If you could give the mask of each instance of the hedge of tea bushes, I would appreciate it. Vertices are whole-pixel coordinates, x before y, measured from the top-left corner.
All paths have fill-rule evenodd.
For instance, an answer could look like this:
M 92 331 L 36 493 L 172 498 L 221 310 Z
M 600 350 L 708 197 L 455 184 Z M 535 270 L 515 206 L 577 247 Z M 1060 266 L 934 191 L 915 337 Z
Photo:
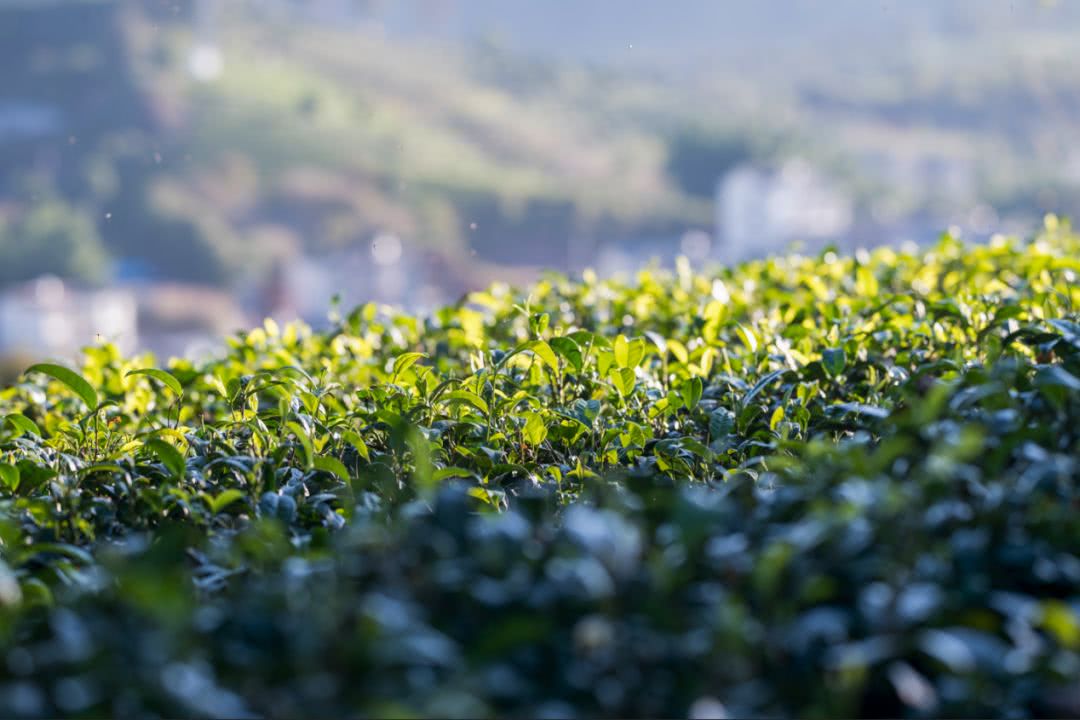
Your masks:
M 81 368 L 36 364 L 0 397 L 0 707 L 14 716 L 713 716 L 1080 715 L 1080 298 L 1080 241 L 1065 223 L 1050 217 L 1037 237 L 968 245 L 948 235 L 929 248 L 781 257 L 706 272 L 645 270 L 628 282 L 549 276 L 523 292 L 496 285 L 421 319 L 372 305 L 335 315 L 330 331 L 267 324 L 231 339 L 221 357 L 201 363 L 122 356 L 110 345 L 88 348 Z

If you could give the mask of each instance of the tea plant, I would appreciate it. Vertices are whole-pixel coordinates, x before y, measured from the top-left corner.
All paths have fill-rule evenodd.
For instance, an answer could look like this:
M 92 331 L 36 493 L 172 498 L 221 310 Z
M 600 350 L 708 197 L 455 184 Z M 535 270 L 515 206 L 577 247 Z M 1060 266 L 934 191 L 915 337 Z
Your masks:
M 983 715 L 1080 714 L 1080 520 L 1080 238 L 1050 217 L 1037 238 L 967 246 L 949 235 L 929 249 L 779 257 L 706 273 L 642 271 L 630 282 L 548 276 L 523 295 L 497 285 L 420 319 L 369 304 L 338 318 L 329 332 L 271 323 L 230 340 L 220 359 L 201 364 L 122 356 L 110 345 L 88 348 L 80 370 L 40 363 L 0 394 L 0 704 L 10 715 L 438 715 L 708 715 Z

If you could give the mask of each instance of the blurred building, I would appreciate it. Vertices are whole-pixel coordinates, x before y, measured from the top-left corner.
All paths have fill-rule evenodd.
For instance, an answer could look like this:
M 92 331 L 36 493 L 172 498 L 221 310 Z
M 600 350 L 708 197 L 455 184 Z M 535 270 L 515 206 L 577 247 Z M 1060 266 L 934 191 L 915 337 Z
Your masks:
M 71 287 L 57 277 L 45 276 L 29 282 L 7 288 L 0 295 L 0 354 L 9 355 L 22 354 L 43 357 L 67 357 L 76 354 L 81 347 L 100 341 L 114 342 L 124 351 L 133 351 L 138 340 L 136 303 L 133 294 L 125 290 L 87 290 Z
M 258 320 L 245 314 L 230 292 L 209 286 L 189 283 L 171 282 L 147 282 L 130 284 L 138 309 L 139 346 L 162 358 L 177 356 L 191 358 L 198 358 L 214 352 L 221 347 L 224 338 L 237 331 L 254 325 Z
M 861 154 L 859 160 L 866 175 L 884 183 L 887 187 L 902 188 L 912 193 L 920 193 L 934 198 L 937 203 L 956 207 L 969 205 L 974 202 L 978 193 L 976 171 L 973 161 L 969 158 L 932 152 L 902 152 L 890 153 L 875 151 Z
M 683 256 L 695 266 L 700 267 L 713 255 L 714 238 L 708 233 L 699 229 L 690 229 L 680 235 L 634 238 L 601 244 L 595 255 L 582 265 L 592 265 L 600 277 L 609 277 L 620 274 L 630 276 L 639 270 L 650 265 L 666 268 L 674 267 L 678 257 Z
M 380 233 L 368 245 L 318 256 L 301 255 L 278 262 L 266 283 L 259 290 L 253 304 L 256 315 L 283 321 L 301 319 L 313 325 L 320 325 L 325 321 L 334 295 L 345 309 L 370 301 L 398 305 L 414 311 L 429 307 L 445 300 L 443 278 L 433 279 L 427 252 L 391 233 Z
M 52 276 L 43 276 L 32 281 L 7 287 L 0 292 L 0 357 L 24 356 L 31 358 L 75 358 L 82 347 L 102 342 L 113 342 L 124 352 L 148 350 L 163 358 L 175 356 L 196 357 L 218 349 L 227 335 L 252 325 L 257 320 L 245 314 L 229 292 L 208 286 L 169 282 L 141 282 L 100 290 L 79 288 Z
M 792 242 L 801 241 L 816 245 L 841 238 L 851 228 L 854 217 L 854 203 L 850 195 L 803 160 L 788 161 L 775 170 L 749 165 L 740 166 L 728 173 L 718 184 L 716 203 L 716 233 L 721 240 L 717 245 L 717 254 L 725 261 L 739 260 L 782 250 Z

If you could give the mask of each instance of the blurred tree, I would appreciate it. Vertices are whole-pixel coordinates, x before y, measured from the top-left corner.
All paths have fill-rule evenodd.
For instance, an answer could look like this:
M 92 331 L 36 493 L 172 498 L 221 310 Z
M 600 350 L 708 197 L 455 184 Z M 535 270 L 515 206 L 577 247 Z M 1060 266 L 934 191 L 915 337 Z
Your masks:
M 667 166 L 667 172 L 681 190 L 689 194 L 700 197 L 713 197 L 718 179 L 735 166 L 756 156 L 756 148 L 752 138 L 743 133 L 738 134 L 701 127 L 688 127 L 677 132 L 670 138 Z
M 227 258 L 237 254 L 238 241 L 225 219 L 214 208 L 188 193 L 180 183 L 160 179 L 148 182 L 141 192 L 129 194 L 126 204 L 119 205 L 109 224 L 108 247 L 114 256 L 145 261 L 155 276 L 188 282 L 215 285 L 225 281 L 231 271 Z
M 57 199 L 51 199 L 36 203 L 15 217 L 12 222 L 0 223 L 0 256 L 5 260 L 0 266 L 0 283 L 24 281 L 47 273 L 92 284 L 102 283 L 106 278 L 107 254 L 94 223 L 88 212 Z

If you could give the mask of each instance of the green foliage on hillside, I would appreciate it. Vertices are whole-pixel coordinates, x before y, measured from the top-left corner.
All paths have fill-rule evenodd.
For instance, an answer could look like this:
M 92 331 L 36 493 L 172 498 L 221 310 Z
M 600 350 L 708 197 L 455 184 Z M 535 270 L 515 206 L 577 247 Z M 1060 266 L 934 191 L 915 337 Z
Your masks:
M 555 6 L 528 10 L 537 22 L 521 21 L 526 5 L 491 8 L 522 36 L 551 34 L 558 23 L 585 22 L 535 56 L 524 49 L 536 44 L 477 40 L 465 29 L 442 45 L 362 24 L 346 27 L 290 20 L 267 3 L 219 3 L 212 38 L 223 54 L 223 74 L 208 82 L 193 79 L 189 65 L 193 47 L 206 40 L 189 3 L 75 2 L 0 2 L 0 60 L 8 70 L 0 84 L 0 113 L 12 122 L 29 113 L 30 134 L 0 130 L 0 188 L 20 213 L 33 203 L 20 201 L 27 184 L 94 220 L 106 260 L 124 260 L 118 267 L 168 279 L 230 285 L 264 275 L 279 257 L 363 247 L 380 232 L 392 232 L 419 251 L 444 255 L 453 267 L 476 255 L 494 263 L 573 267 L 599 242 L 679 236 L 686 230 L 713 228 L 712 200 L 717 181 L 734 163 L 804 156 L 855 195 L 860 229 L 868 222 L 900 223 L 880 236 L 911 233 L 905 222 L 963 223 L 985 202 L 1011 227 L 1050 208 L 1075 213 L 1076 161 L 1070 156 L 1076 106 L 1071 9 L 947 9 L 906 3 L 898 23 L 884 7 L 799 7 L 762 24 L 775 8 L 717 8 L 708 2 L 677 12 L 640 2 L 614 28 L 596 8 L 586 18 Z M 101 263 L 74 264 L 56 245 L 28 235 L 21 246 L 61 274 L 81 279 L 100 275 Z M 456 3 L 463 28 L 502 24 L 469 4 Z M 621 40 L 644 33 L 666 49 L 654 58 Z M 42 262 L 8 267 L 14 279 L 31 279 Z M 583 38 L 608 61 L 584 63 Z M 475 285 L 473 272 L 454 269 L 463 278 L 446 289 Z
M 7 218 L 0 214 L 0 255 L 5 259 L 0 266 L 0 284 L 20 281 L 46 274 L 54 274 L 93 283 L 101 282 L 105 277 L 108 256 L 94 221 L 89 212 L 58 199 L 46 199 L 34 202 Z
M 1080 499 L 1080 238 L 1051 217 L 1038 238 L 969 246 L 949 237 L 927 250 L 775 258 L 703 274 L 642 272 L 631 282 L 549 277 L 522 295 L 498 285 L 423 319 L 368 305 L 339 318 L 325 334 L 271 324 L 232 339 L 224 358 L 203 364 L 122 357 L 111 347 L 89 348 L 81 371 L 40 364 L 0 395 L 5 420 L 0 431 L 0 704 L 14 715 L 395 715 L 679 716 L 723 707 L 736 716 L 1077 714 L 1073 683 L 1080 660 L 1080 527 L 1074 510 Z

